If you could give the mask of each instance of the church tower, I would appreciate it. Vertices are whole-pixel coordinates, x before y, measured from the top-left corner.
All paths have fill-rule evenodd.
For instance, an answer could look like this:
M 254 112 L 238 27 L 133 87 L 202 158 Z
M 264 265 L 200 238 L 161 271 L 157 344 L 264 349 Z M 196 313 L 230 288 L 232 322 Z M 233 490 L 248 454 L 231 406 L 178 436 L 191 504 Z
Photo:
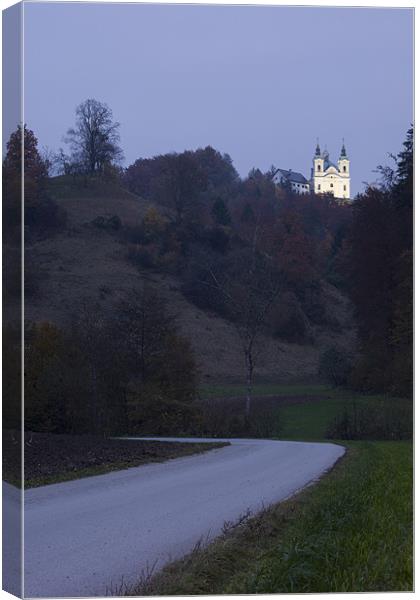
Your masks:
M 322 175 L 324 170 L 324 157 L 323 153 L 321 156 L 321 152 L 320 148 L 319 143 L 318 141 L 317 144 L 313 161 L 313 172 L 312 170 L 313 177 L 317 175 Z
M 338 168 L 342 178 L 343 178 L 342 186 L 343 198 L 350 198 L 350 162 L 346 152 L 346 149 L 344 143 L 344 139 L 339 160 L 338 161 Z
M 335 198 L 346 199 L 350 199 L 350 162 L 343 142 L 341 151 L 337 166 L 330 161 L 329 154 L 326 149 L 322 154 L 318 141 L 313 160 L 313 164 L 311 180 L 311 189 L 316 194 L 332 194 Z

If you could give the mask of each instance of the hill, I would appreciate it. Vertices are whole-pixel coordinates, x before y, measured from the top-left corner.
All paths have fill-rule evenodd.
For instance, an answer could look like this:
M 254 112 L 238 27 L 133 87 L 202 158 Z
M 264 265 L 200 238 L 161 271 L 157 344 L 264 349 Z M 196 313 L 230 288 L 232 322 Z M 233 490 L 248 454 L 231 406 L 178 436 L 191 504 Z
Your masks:
M 153 269 L 139 268 L 128 260 L 127 243 L 119 233 L 119 228 L 138 226 L 153 203 L 125 190 L 115 182 L 90 182 L 64 176 L 49 179 L 48 193 L 67 214 L 66 228 L 52 236 L 32 240 L 26 250 L 27 275 L 37 283 L 26 298 L 25 316 L 28 321 L 51 321 L 58 324 L 68 323 L 84 305 L 95 306 L 111 311 L 130 289 L 142 289 L 145 281 L 166 300 L 170 311 L 176 318 L 181 333 L 190 339 L 198 365 L 202 383 L 241 381 L 244 376 L 244 360 L 233 323 L 210 310 L 204 310 L 188 301 L 182 292 L 182 283 L 178 276 Z M 354 345 L 355 337 L 349 300 L 339 290 L 323 280 L 321 286 L 326 312 L 331 318 L 331 324 L 313 325 L 311 342 L 300 344 L 287 342 L 267 333 L 261 337 L 255 372 L 256 380 L 284 382 L 296 381 L 311 381 L 317 378 L 319 359 L 323 351 L 332 344 L 348 348 Z

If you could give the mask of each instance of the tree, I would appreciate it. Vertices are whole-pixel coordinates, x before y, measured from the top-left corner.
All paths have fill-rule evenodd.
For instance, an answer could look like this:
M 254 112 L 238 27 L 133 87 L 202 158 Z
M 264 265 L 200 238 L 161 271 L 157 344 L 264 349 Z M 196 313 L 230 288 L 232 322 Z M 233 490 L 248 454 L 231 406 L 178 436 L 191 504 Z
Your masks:
M 192 351 L 189 342 L 178 334 L 173 317 L 168 313 L 165 302 L 151 288 L 147 287 L 141 291 L 132 290 L 120 304 L 118 310 L 118 325 L 123 343 L 121 347 L 131 374 L 131 384 L 129 388 L 129 419 L 134 429 L 157 433 L 187 432 L 193 424 L 196 416 L 194 402 L 196 391 L 196 368 Z
M 224 200 L 220 197 L 215 200 L 212 209 L 212 216 L 216 224 L 220 225 L 227 226 L 231 225 L 231 216 L 229 211 Z
M 25 223 L 25 238 L 35 235 L 43 234 L 64 226 L 66 218 L 65 211 L 57 205 L 55 201 L 48 197 L 46 184 L 48 176 L 48 164 L 41 156 L 38 150 L 38 140 L 33 132 L 24 125 L 22 138 L 22 127 L 18 127 L 16 131 L 12 133 L 7 144 L 7 150 L 3 165 L 3 214 L 5 221 L 5 232 L 9 242 L 20 238 L 19 232 L 22 220 L 21 216 L 22 168 L 24 175 L 24 201 Z M 22 164 L 22 142 L 24 151 Z
M 258 351 L 258 343 L 267 324 L 267 317 L 272 306 L 282 289 L 282 284 L 279 271 L 273 257 L 266 253 L 261 251 L 259 247 L 265 234 L 259 215 L 257 215 L 251 239 L 245 247 L 230 256 L 226 265 L 217 271 L 210 265 L 208 269 L 209 275 L 203 283 L 213 289 L 218 291 L 227 306 L 236 330 L 244 358 L 247 390 L 245 410 L 246 417 L 250 415 L 254 375 Z
M 202 168 L 198 166 L 192 152 L 185 152 L 183 153 L 174 155 L 167 160 L 163 172 L 162 183 L 160 197 L 161 201 L 172 209 L 175 215 L 175 223 L 177 226 L 186 224 L 186 222 L 191 222 L 197 214 L 199 206 L 199 195 L 206 189 L 207 181 L 206 175 Z
M 21 214 L 22 170 L 24 174 L 24 196 L 25 208 L 30 208 L 38 202 L 45 188 L 45 182 L 47 175 L 47 168 L 38 151 L 38 142 L 33 132 L 24 125 L 22 141 L 22 127 L 19 125 L 16 131 L 12 133 L 8 142 L 6 154 L 3 164 L 3 192 L 4 196 L 3 213 L 5 220 L 5 231 L 9 234 L 9 230 L 21 225 Z M 22 162 L 22 142 L 24 151 Z
M 118 144 L 120 139 L 119 132 L 120 123 L 113 121 L 113 115 L 111 110 L 106 104 L 93 99 L 88 99 L 80 104 L 76 109 L 76 128 L 70 128 L 67 133 L 67 141 L 71 146 L 73 154 L 73 161 L 80 164 L 84 171 L 90 174 L 103 171 L 106 166 L 122 159 L 122 151 Z
M 354 384 L 362 388 L 374 391 L 392 391 L 407 395 L 411 394 L 412 376 L 412 298 L 413 292 L 412 269 L 413 183 L 413 132 L 410 128 L 402 151 L 398 156 L 396 174 L 385 173 L 386 182 L 379 187 L 369 187 L 365 193 L 356 198 L 352 206 L 352 221 L 346 246 L 346 255 L 343 262 L 346 274 L 348 291 L 354 303 L 361 345 L 361 354 L 352 377 Z
M 206 175 L 210 192 L 218 191 L 219 192 L 231 189 L 239 180 L 239 176 L 233 165 L 232 158 L 227 154 L 222 154 L 210 146 L 203 149 L 200 148 L 192 152 L 193 157 L 199 167 L 203 170 Z

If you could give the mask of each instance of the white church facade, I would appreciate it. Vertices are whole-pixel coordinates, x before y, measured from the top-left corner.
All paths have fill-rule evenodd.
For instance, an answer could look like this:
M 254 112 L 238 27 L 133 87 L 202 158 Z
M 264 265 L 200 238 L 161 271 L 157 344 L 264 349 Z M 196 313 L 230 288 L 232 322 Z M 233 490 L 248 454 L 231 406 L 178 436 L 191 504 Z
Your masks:
M 328 150 L 321 151 L 318 143 L 316 147 L 310 179 L 308 180 L 300 173 L 291 170 L 277 169 L 274 174 L 273 181 L 279 185 L 286 186 L 293 192 L 299 194 L 306 194 L 312 192 L 316 194 L 332 194 L 335 198 L 344 199 L 350 199 L 350 162 L 343 142 L 339 159 L 336 165 L 330 161 Z

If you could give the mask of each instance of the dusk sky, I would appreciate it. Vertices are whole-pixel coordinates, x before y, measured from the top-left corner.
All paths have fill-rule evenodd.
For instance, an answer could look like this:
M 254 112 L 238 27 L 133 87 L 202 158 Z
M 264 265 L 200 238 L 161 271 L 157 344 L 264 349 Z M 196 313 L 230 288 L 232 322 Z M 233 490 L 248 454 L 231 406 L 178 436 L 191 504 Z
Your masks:
M 38 137 L 40 147 L 66 148 L 62 137 L 74 122 L 75 107 L 84 99 L 93 98 L 108 103 L 121 126 L 121 144 L 127 165 L 138 158 L 210 145 L 230 155 L 242 177 L 254 166 L 266 171 L 271 165 L 299 171 L 309 178 L 317 136 L 322 148 L 327 145 L 332 161 L 337 158 L 343 136 L 351 160 L 352 196 L 363 189 L 363 182 L 375 180 L 375 166 L 389 162 L 387 152 L 398 153 L 413 118 L 412 9 L 154 5 L 29 3 L 25 5 L 25 121 Z

